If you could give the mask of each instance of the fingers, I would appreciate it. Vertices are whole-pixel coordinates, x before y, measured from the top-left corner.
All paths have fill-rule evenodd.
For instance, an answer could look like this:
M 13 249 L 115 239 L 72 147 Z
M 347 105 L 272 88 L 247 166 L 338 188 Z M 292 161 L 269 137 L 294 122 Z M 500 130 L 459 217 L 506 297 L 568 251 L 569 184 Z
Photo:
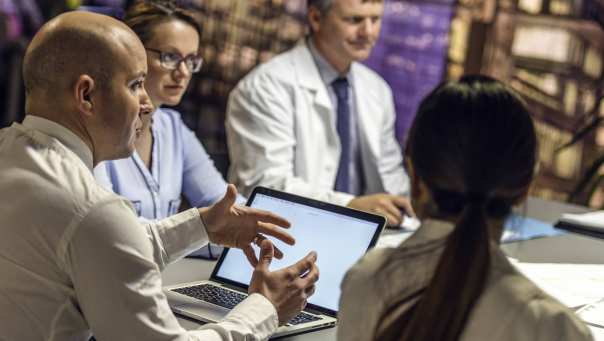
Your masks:
M 406 214 L 412 217 L 416 217 L 415 213 L 409 200 L 406 198 L 398 196 L 393 196 L 393 201 L 395 205 L 405 210 Z
M 315 263 L 313 263 L 308 273 L 303 276 L 303 277 L 296 279 L 298 288 L 302 288 L 301 289 L 303 293 L 303 298 L 307 299 L 314 293 L 315 289 L 315 284 L 319 278 L 319 270 Z
M 296 263 L 290 266 L 289 269 L 294 272 L 298 277 L 306 273 L 310 273 L 314 266 L 316 269 L 315 263 L 317 259 L 317 255 L 316 252 L 312 251 L 305 257 Z M 303 276 L 306 278 L 308 275 Z M 318 268 L 317 271 L 318 273 Z
M 392 227 L 396 227 L 400 225 L 402 221 L 402 219 L 400 219 L 390 214 L 383 214 L 386 216 L 387 220 L 387 226 Z M 382 212 L 377 212 L 380 213 Z
M 295 245 L 295 240 L 293 236 L 286 232 L 281 228 L 272 224 L 264 222 L 258 222 L 258 232 L 268 235 L 272 236 L 280 240 L 289 245 Z
M 216 205 L 216 206 L 220 206 L 222 209 L 229 208 L 234 205 L 237 198 L 237 192 L 236 187 L 232 184 L 228 184 L 226 192 L 224 196 Z
M 282 251 L 277 247 L 275 245 L 274 250 L 274 257 L 278 259 L 282 259 L 284 255 Z
M 305 293 L 307 298 L 311 297 L 315 292 L 316 288 L 317 287 L 313 284 L 305 289 Z
M 261 270 L 268 271 L 270 265 L 274 256 L 274 247 L 271 241 L 267 239 L 263 239 L 260 245 L 260 258 L 256 267 L 256 269 Z
M 291 225 L 289 221 L 279 216 L 268 211 L 260 210 L 247 207 L 242 208 L 247 211 L 246 213 L 255 219 L 261 222 L 278 226 L 282 228 L 289 228 Z
M 252 247 L 249 245 L 242 247 L 242 250 L 244 253 L 249 262 L 252 266 L 252 267 L 256 267 L 257 266 L 259 262 Z
M 252 243 L 256 244 L 259 247 L 261 247 L 262 241 L 266 239 L 266 237 L 265 236 L 261 234 L 257 234 Z M 273 244 L 274 252 L 274 257 L 278 259 L 282 259 L 284 254 L 283 253 L 280 249 Z
M 380 203 L 379 209 L 380 208 L 383 210 L 389 221 L 388 221 L 390 225 L 399 225 L 402 221 L 402 214 L 398 208 L 392 201 L 388 200 L 385 200 Z

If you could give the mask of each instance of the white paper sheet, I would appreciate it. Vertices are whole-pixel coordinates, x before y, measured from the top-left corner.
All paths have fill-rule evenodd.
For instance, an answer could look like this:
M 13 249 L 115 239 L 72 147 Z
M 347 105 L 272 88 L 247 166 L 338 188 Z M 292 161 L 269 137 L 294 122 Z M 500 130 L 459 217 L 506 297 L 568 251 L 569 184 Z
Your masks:
M 547 293 L 556 298 L 561 302 L 571 308 L 575 308 L 598 300 L 604 298 L 604 265 L 596 264 L 578 264 L 524 263 L 512 260 L 512 263 L 523 273 Z
M 577 313 L 584 321 L 596 327 L 600 328 L 604 328 L 604 298 L 596 302 L 590 304 L 578 310 Z
M 591 331 L 595 341 L 604 341 L 604 328 L 600 328 L 591 326 L 587 326 L 589 327 Z
M 604 232 L 604 211 L 597 211 L 581 214 L 562 214 L 561 221 L 563 221 L 586 226 L 591 227 L 597 229 L 602 229 Z
M 389 247 L 393 248 L 396 247 L 411 236 L 415 232 L 411 231 L 396 231 L 398 232 L 382 234 L 378 240 L 375 246 L 377 248 L 384 248 Z

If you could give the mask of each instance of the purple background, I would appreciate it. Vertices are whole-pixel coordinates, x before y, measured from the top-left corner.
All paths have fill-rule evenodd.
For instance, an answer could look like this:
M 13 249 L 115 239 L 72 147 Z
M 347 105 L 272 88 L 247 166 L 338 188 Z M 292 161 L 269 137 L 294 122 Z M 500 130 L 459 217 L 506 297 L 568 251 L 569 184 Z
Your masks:
M 381 35 L 370 57 L 365 63 L 381 75 L 392 88 L 397 115 L 396 126 L 396 135 L 398 140 L 402 144 L 420 101 L 427 93 L 443 80 L 444 76 L 448 47 L 448 34 L 453 13 L 453 4 L 421 4 L 390 0 L 386 1 Z

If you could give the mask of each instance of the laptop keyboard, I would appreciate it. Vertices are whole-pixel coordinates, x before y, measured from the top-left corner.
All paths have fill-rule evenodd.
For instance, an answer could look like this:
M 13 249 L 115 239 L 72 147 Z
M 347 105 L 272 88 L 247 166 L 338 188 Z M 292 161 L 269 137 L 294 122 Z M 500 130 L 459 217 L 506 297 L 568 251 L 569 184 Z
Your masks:
M 303 312 L 301 312 L 293 318 L 288 322 L 288 325 L 296 325 L 309 322 L 316 321 L 321 319 L 321 317 L 316 316 Z
M 173 289 L 175 292 L 214 304 L 225 308 L 232 309 L 239 303 L 244 300 L 247 296 L 243 294 L 216 286 L 207 284 L 199 285 L 188 287 Z
M 172 289 L 172 291 L 210 303 L 229 309 L 233 308 L 248 296 L 234 291 L 225 289 L 221 287 L 209 284 L 203 284 L 194 286 Z M 303 312 L 301 312 L 288 322 L 289 325 L 295 325 L 319 320 L 322 318 Z

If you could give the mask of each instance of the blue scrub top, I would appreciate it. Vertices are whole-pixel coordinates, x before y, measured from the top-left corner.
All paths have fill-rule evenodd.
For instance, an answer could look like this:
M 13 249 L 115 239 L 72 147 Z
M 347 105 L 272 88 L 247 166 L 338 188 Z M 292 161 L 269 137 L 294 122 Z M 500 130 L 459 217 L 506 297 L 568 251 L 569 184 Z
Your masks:
M 177 213 L 181 202 L 181 194 L 188 200 L 193 207 L 203 207 L 212 205 L 223 197 L 226 191 L 227 184 L 196 136 L 183 122 L 179 113 L 170 109 L 160 108 L 154 111 L 152 129 L 153 139 L 151 169 L 147 168 L 135 150 L 131 157 L 123 159 L 102 162 L 94 169 L 95 177 L 100 184 L 116 193 L 129 199 L 133 204 L 139 216 L 149 220 L 161 219 Z M 238 203 L 245 203 L 245 198 L 239 196 Z

